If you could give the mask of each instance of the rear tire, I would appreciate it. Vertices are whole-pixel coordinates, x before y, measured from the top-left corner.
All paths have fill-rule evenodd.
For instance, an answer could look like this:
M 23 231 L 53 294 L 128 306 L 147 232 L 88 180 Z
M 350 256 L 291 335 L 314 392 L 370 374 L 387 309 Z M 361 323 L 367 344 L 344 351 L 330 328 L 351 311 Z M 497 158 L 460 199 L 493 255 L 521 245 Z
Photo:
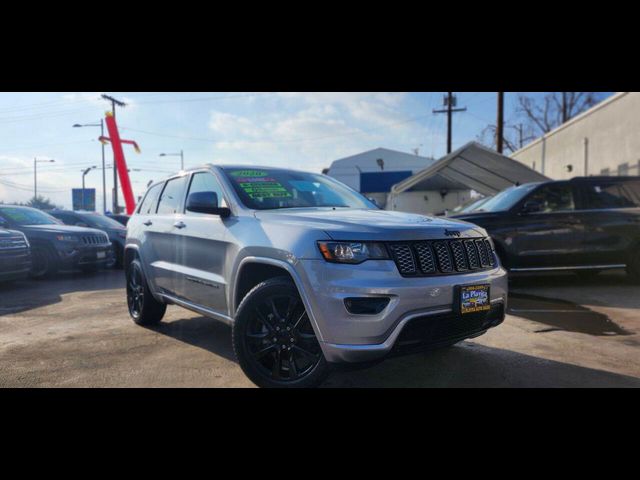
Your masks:
M 245 297 L 238 308 L 232 330 L 233 348 L 240 365 L 247 377 L 260 387 L 283 388 L 306 388 L 319 386 L 329 373 L 329 366 L 325 359 L 297 289 L 288 277 L 279 277 L 264 281 L 253 288 Z
M 166 310 L 166 304 L 158 301 L 154 298 L 150 291 L 139 259 L 134 259 L 128 266 L 126 272 L 126 286 L 127 302 L 130 316 L 136 324 L 144 326 L 157 325 L 162 319 Z

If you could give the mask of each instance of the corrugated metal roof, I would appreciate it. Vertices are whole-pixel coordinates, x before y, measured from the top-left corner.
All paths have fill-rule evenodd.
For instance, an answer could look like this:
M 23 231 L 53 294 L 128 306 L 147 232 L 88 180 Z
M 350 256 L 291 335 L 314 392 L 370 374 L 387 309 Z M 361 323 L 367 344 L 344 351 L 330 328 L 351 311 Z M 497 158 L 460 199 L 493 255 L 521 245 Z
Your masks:
M 411 177 L 395 185 L 392 189 L 392 195 L 401 193 L 410 189 L 421 190 L 437 176 L 458 184 L 461 184 L 484 195 L 493 195 L 504 189 L 514 185 L 535 182 L 548 181 L 548 178 L 523 164 L 483 146 L 475 142 L 471 142 L 439 160 L 430 166 Z

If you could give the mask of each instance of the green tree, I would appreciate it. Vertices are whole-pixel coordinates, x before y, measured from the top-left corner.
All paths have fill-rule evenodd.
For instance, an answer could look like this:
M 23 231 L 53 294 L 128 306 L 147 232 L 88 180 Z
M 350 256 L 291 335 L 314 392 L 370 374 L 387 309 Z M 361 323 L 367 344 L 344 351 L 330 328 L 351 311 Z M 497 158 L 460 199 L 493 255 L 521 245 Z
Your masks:
M 52 210 L 58 207 L 50 201 L 51 200 L 39 195 L 30 199 L 25 205 L 31 207 L 36 208 L 42 210 Z

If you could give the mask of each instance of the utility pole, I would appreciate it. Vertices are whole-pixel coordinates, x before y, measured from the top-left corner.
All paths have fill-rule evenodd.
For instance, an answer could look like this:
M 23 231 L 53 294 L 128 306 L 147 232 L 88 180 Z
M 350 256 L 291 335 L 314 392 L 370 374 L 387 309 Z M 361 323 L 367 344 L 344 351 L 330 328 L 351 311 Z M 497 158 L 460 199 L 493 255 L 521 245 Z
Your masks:
M 497 117 L 496 140 L 497 152 L 501 154 L 503 153 L 504 145 L 504 92 L 498 92 L 497 103 Z
M 82 170 L 82 194 L 81 198 L 82 204 L 81 210 L 86 210 L 85 195 L 85 178 L 88 173 L 92 170 L 96 168 L 96 166 L 92 166 Z
M 113 213 L 117 214 L 119 209 L 118 204 L 118 192 L 117 194 L 118 186 L 118 176 L 114 158 L 114 171 L 113 173 L 114 177 L 113 200 Z M 116 106 L 125 107 L 127 103 L 125 103 L 105 94 L 102 94 L 101 97 L 106 100 L 110 102 L 112 107 L 112 113 L 115 120 L 116 117 Z
M 562 92 L 562 122 L 563 124 L 567 122 L 568 120 L 567 99 L 567 92 Z
M 451 153 L 452 149 L 452 119 L 453 113 L 459 112 L 463 112 L 467 110 L 466 108 L 455 108 L 457 103 L 457 99 L 453 93 L 454 92 L 447 92 L 447 96 L 444 97 L 444 105 L 445 109 L 441 110 L 433 110 L 433 114 L 446 113 L 447 115 L 447 154 Z

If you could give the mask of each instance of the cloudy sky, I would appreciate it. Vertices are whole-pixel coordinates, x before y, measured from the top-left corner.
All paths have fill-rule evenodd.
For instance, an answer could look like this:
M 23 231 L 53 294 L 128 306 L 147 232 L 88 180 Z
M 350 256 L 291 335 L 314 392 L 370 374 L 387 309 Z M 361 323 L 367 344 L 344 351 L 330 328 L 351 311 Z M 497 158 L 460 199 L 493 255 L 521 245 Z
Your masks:
M 144 192 L 147 182 L 160 179 L 179 169 L 179 157 L 159 157 L 159 153 L 184 151 L 186 167 L 207 163 L 237 163 L 295 167 L 319 172 L 334 160 L 378 147 L 384 147 L 412 153 L 418 147 L 420 155 L 438 158 L 445 153 L 446 115 L 433 115 L 432 110 L 442 106 L 444 92 L 398 93 L 155 93 L 107 92 L 129 104 L 116 112 L 122 138 L 136 140 L 143 151 L 139 154 L 124 146 L 129 168 L 136 169 L 131 176 L 136 197 Z M 54 163 L 38 163 L 38 192 L 62 207 L 71 207 L 71 188 L 81 188 L 81 169 L 95 165 L 101 167 L 99 128 L 71 128 L 74 123 L 97 123 L 110 105 L 96 93 L 0 93 L 0 201 L 27 201 L 33 194 L 33 159 L 55 159 Z M 488 123 L 495 123 L 496 93 L 458 92 L 458 105 L 468 107 L 468 111 L 454 115 L 454 148 L 475 139 Z M 97 207 L 101 210 L 101 170 L 94 170 L 86 176 L 87 188 L 97 188 Z M 508 93 L 506 97 L 506 119 L 516 121 L 515 105 L 518 94 Z M 106 163 L 112 165 L 112 154 L 109 146 L 106 151 Z M 112 185 L 112 172 L 107 170 L 107 189 Z

